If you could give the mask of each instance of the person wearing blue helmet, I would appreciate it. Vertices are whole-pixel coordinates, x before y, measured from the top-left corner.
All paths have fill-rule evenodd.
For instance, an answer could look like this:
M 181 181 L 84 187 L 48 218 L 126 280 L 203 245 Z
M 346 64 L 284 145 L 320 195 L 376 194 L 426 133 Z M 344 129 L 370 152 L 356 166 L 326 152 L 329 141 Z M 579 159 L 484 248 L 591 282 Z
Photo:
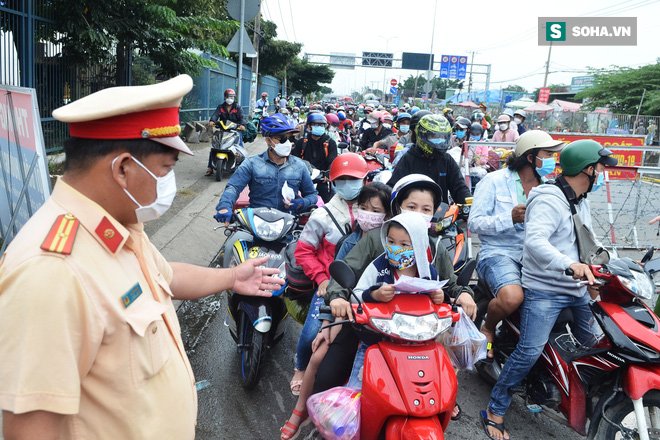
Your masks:
M 292 144 L 289 138 L 290 134 L 296 131 L 295 123 L 285 115 L 278 113 L 266 118 L 261 121 L 261 131 L 268 147 L 267 151 L 248 157 L 238 168 L 229 180 L 226 187 L 216 208 L 217 212 L 215 217 L 218 222 L 223 222 L 227 225 L 231 218 L 233 206 L 240 194 L 247 185 L 250 189 L 250 207 L 267 207 L 290 212 L 299 212 L 307 210 L 311 205 L 316 204 L 318 197 L 307 168 L 301 159 L 291 155 Z M 282 189 L 285 183 L 298 197 L 291 199 L 285 199 L 282 195 Z
M 321 171 L 326 171 L 330 170 L 330 166 L 337 156 L 337 144 L 326 132 L 327 121 L 325 116 L 320 113 L 311 113 L 307 119 L 305 134 L 302 138 L 296 141 L 291 154 L 307 161 L 315 168 Z M 323 182 L 318 183 L 316 188 L 324 203 L 328 202 L 334 194 L 334 189 L 329 184 L 330 180 L 326 177 Z

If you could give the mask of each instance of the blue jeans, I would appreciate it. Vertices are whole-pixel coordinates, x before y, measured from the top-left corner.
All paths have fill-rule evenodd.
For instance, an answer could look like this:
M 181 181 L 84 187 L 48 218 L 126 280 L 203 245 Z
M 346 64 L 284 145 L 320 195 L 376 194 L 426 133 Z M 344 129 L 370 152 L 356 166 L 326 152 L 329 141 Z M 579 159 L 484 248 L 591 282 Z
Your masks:
M 507 361 L 504 366 L 498 380 L 491 393 L 491 398 L 488 407 L 492 414 L 503 417 L 511 403 L 512 395 L 509 390 L 525 378 L 538 359 L 549 338 L 550 333 L 562 309 L 571 308 L 575 319 L 571 325 L 572 334 L 581 342 L 585 342 L 591 338 L 590 321 L 593 315 L 588 305 L 590 298 L 589 293 L 581 297 L 523 289 L 525 297 L 521 308 L 520 339 L 516 348 Z
M 358 389 L 362 389 L 362 377 L 360 377 L 360 371 L 364 364 L 365 357 L 366 351 L 370 346 L 363 342 L 360 342 L 358 349 L 356 353 L 354 362 L 350 377 L 348 382 L 346 386 Z
M 478 275 L 488 286 L 494 294 L 497 294 L 501 288 L 507 285 L 517 285 L 522 286 L 521 277 L 521 273 L 522 265 L 520 261 L 517 261 L 506 255 L 501 255 L 497 256 L 493 256 L 478 260 L 476 270 Z
M 324 304 L 324 298 L 314 295 L 310 305 L 309 311 L 302 330 L 297 343 L 297 353 L 295 367 L 297 370 L 304 371 L 306 368 L 312 355 L 312 350 L 311 346 L 313 341 L 316 337 L 321 327 L 322 323 L 318 318 L 320 305 Z

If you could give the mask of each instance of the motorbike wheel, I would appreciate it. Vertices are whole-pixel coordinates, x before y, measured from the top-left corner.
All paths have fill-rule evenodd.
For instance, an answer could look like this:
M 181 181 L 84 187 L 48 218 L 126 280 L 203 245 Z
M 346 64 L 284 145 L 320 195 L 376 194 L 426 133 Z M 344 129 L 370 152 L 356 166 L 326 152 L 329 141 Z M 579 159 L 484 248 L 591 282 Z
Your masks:
M 258 382 L 260 364 L 264 348 L 264 335 L 254 329 L 247 315 L 243 314 L 243 334 L 242 343 L 243 347 L 241 353 L 241 364 L 242 386 L 246 389 L 252 389 Z
M 645 394 L 643 401 L 648 429 L 648 435 L 651 440 L 660 440 L 660 391 L 656 390 L 651 390 Z M 635 431 L 637 427 L 636 417 L 633 408 L 632 401 L 627 396 L 624 401 L 607 409 L 606 416 L 615 423 Z M 624 439 L 623 435 L 618 428 L 609 423 L 605 419 L 601 419 L 594 440 L 607 440 Z M 639 438 L 639 434 L 635 433 L 633 438 Z
M 219 182 L 222 181 L 223 174 L 223 170 L 225 165 L 225 159 L 218 159 L 215 164 L 215 180 Z

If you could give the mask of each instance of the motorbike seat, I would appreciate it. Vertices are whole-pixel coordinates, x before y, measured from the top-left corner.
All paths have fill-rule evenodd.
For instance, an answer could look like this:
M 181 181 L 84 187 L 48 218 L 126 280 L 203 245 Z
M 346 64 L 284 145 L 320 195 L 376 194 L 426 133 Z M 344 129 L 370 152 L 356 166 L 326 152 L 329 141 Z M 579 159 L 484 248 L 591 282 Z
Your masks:
M 566 331 L 566 325 L 572 324 L 574 317 L 572 309 L 568 308 L 564 308 L 560 313 L 553 327 L 552 332 L 562 333 Z

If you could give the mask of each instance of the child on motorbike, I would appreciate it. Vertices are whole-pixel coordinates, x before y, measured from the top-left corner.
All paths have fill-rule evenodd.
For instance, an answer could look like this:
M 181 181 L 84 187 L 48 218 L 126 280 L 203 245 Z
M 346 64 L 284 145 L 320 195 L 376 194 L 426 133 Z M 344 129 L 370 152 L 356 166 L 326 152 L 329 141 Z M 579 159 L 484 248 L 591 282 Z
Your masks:
M 356 201 L 364 182 L 368 169 L 366 162 L 360 155 L 353 153 L 344 153 L 336 158 L 330 166 L 330 180 L 334 184 L 337 194 L 322 208 L 317 210 L 311 215 L 300 236 L 294 253 L 296 262 L 301 265 L 305 274 L 318 285 L 317 294 L 313 300 L 297 345 L 297 357 L 294 376 L 291 382 L 291 390 L 294 395 L 299 394 L 304 372 L 312 352 L 311 346 L 320 326 L 320 322 L 316 319 L 318 314 L 318 309 L 323 300 L 330 277 L 328 266 L 333 261 L 337 242 L 351 232 L 357 209 Z
M 395 282 L 403 275 L 420 278 L 440 281 L 437 270 L 430 261 L 428 225 L 421 215 L 410 212 L 405 212 L 384 223 L 381 229 L 381 241 L 386 251 L 378 257 L 372 261 L 360 278 L 353 292 L 364 302 L 390 302 L 396 294 Z M 358 378 L 358 374 L 364 363 L 364 356 L 369 343 L 361 343 L 354 362 L 349 386 L 361 387 L 361 382 Z M 429 293 L 434 304 L 440 304 L 450 299 L 441 288 Z M 354 298 L 350 299 L 355 302 Z
M 344 238 L 340 248 L 334 259 L 342 259 L 355 245 L 366 232 L 379 228 L 390 215 L 390 199 L 391 189 L 382 183 L 375 182 L 362 187 L 356 203 L 358 207 L 354 228 L 354 232 Z M 306 369 L 300 389 L 300 393 L 296 405 L 290 418 L 282 429 L 281 440 L 287 440 L 293 438 L 299 429 L 302 422 L 307 418 L 306 401 L 312 393 L 316 372 L 327 351 L 329 343 L 339 330 L 339 326 L 328 329 L 324 329 L 312 343 L 312 354 Z

